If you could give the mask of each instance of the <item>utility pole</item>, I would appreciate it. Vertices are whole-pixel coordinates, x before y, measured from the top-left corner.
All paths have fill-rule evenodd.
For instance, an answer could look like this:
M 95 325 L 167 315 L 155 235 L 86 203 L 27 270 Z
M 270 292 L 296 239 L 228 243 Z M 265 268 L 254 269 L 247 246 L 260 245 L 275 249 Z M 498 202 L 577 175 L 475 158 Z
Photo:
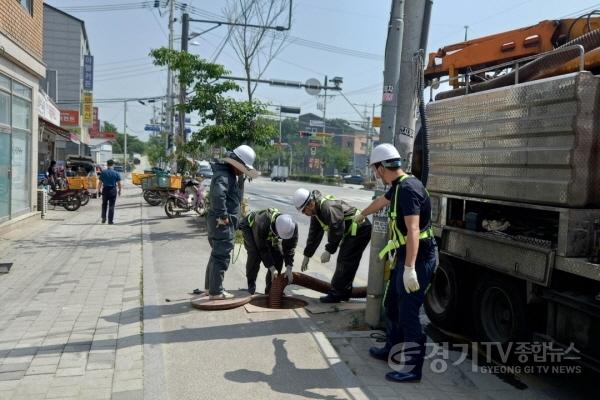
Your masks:
M 126 121 L 127 113 L 127 102 L 125 99 L 124 104 L 124 124 L 123 128 L 124 136 L 124 169 L 125 175 L 127 172 L 127 125 Z
M 279 150 L 278 167 L 281 166 L 281 156 L 282 144 L 281 146 L 282 140 L 282 108 L 280 105 L 279 110 Z M 289 138 L 288 141 L 289 143 Z M 290 173 L 289 171 L 288 174 Z
M 188 52 L 189 28 L 189 13 L 183 13 L 182 18 L 181 50 L 183 52 Z M 180 108 L 178 114 L 179 116 L 179 133 L 182 139 L 183 144 L 187 142 L 187 136 L 185 132 L 185 119 L 186 111 Z M 186 86 L 180 83 L 180 90 L 179 97 L 180 107 L 182 107 L 186 102 Z
M 468 32 L 469 26 L 467 25 L 464 26 L 465 32 L 464 39 L 465 43 L 468 39 L 467 40 L 468 35 Z
M 167 72 L 167 122 L 166 126 L 167 130 L 167 136 L 165 145 L 167 153 L 170 151 L 170 144 L 172 145 L 174 136 L 173 117 L 173 79 L 171 67 L 168 65 Z M 169 10 L 169 49 L 173 51 L 174 43 L 174 22 L 175 0 L 169 0 L 170 9 Z
M 401 0 L 393 0 L 392 2 L 385 53 L 384 80 L 381 116 L 380 143 L 394 143 L 394 135 L 396 123 L 396 109 L 399 87 L 402 43 L 404 31 L 404 14 L 405 2 Z M 370 327 L 380 327 L 381 310 L 384 293 L 384 263 L 379 259 L 378 254 L 388 241 L 387 232 L 388 219 L 385 210 L 373 215 L 373 226 L 371 238 L 367 293 L 367 301 L 365 315 L 365 320 Z M 375 196 L 379 196 L 384 193 L 384 187 L 378 187 L 375 191 Z

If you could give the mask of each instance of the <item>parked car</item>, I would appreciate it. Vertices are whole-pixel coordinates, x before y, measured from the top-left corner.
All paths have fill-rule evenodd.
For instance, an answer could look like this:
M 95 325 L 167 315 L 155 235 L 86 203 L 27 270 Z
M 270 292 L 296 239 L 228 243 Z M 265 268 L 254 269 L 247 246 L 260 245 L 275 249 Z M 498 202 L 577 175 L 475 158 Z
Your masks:
M 348 176 L 345 176 L 343 179 L 345 184 L 355 184 L 359 185 L 363 184 L 364 180 L 364 177 L 360 175 L 352 175 Z
M 201 166 L 198 168 L 197 175 L 204 177 L 204 178 L 209 179 L 213 177 L 213 172 L 211 167 L 209 166 Z

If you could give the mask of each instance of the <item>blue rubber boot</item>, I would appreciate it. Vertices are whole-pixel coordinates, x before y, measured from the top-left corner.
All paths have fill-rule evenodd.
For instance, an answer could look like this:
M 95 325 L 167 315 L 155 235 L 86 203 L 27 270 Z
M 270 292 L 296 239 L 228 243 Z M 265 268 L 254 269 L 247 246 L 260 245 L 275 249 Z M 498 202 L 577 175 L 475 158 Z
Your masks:
M 403 371 L 393 371 L 386 374 L 386 379 L 395 382 L 420 382 L 422 375 L 422 369 L 424 361 L 425 351 L 425 336 L 419 343 L 418 349 L 405 363 Z

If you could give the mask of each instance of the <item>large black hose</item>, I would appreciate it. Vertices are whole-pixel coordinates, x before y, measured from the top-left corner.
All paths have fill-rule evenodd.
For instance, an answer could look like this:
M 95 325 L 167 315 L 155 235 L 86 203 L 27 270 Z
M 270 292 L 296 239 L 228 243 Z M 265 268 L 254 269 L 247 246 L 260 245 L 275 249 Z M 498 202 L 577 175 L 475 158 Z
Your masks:
M 421 61 L 418 65 L 420 77 L 419 82 L 418 98 L 419 104 L 419 110 L 421 125 L 422 155 L 422 167 L 420 180 L 425 188 L 427 184 L 430 167 L 429 138 L 428 123 L 425 108 L 425 101 L 424 96 L 425 84 L 422 57 Z
M 572 46 L 579 45 L 583 46 L 585 53 L 600 46 L 600 28 L 568 42 L 552 51 L 526 64 L 519 69 L 519 81 L 524 82 L 535 79 L 546 71 L 560 66 L 579 56 L 579 50 L 575 48 L 568 50 L 563 49 Z M 469 86 L 469 93 L 479 92 L 514 84 L 516 71 L 513 71 L 509 73 L 487 81 Z M 436 96 L 436 100 L 440 100 L 454 97 L 466 94 L 466 88 L 460 88 L 440 93 Z

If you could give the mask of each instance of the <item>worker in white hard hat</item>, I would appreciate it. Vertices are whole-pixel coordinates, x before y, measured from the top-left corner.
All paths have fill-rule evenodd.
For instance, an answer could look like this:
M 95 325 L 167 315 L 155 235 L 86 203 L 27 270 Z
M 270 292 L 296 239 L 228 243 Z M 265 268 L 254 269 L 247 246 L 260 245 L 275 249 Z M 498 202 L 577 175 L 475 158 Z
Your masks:
M 389 242 L 379 254 L 380 258 L 388 257 L 392 262 L 393 268 L 384 302 L 387 321 L 387 340 L 384 348 L 370 348 L 370 354 L 375 358 L 385 360 L 399 359 L 396 353 L 410 343 L 414 349 L 410 355 L 406 352 L 404 366 L 386 375 L 386 379 L 398 382 L 420 381 L 424 355 L 426 338 L 423 332 L 419 317 L 419 313 L 436 267 L 436 244 L 431 224 L 431 204 L 428 192 L 419 180 L 403 171 L 400 154 L 392 144 L 381 144 L 374 148 L 369 160 L 375 174 L 387 185 L 392 185 L 387 193 L 377 198 L 354 219 L 358 222 L 389 205 Z
M 211 164 L 213 171 L 209 194 L 209 209 L 207 215 L 208 240 L 211 247 L 211 255 L 207 266 L 205 278 L 205 293 L 207 290 L 211 300 L 218 300 L 227 299 L 235 297 L 223 289 L 224 272 L 228 269 L 234 244 L 234 236 L 239 223 L 243 180 L 244 176 L 255 177 L 259 174 L 253 167 L 255 152 L 250 146 L 242 145 L 229 152 L 223 159 Z M 195 289 L 194 293 L 200 293 L 199 289 Z
M 246 273 L 249 294 L 254 294 L 256 290 L 256 279 L 262 262 L 267 269 L 265 294 L 269 293 L 272 282 L 281 271 L 284 264 L 286 268 L 285 273 L 289 283 L 293 283 L 293 275 L 292 270 L 294 262 L 294 255 L 298 240 L 298 229 L 297 224 L 289 214 L 283 214 L 275 208 L 250 212 L 240 223 L 240 229 L 243 233 L 244 245 L 247 252 Z
M 319 299 L 324 303 L 337 303 L 341 301 L 348 301 L 351 295 L 353 282 L 363 253 L 370 241 L 371 233 L 371 222 L 364 219 L 360 222 L 355 222 L 354 217 L 359 213 L 358 209 L 341 200 L 336 199 L 332 196 L 323 196 L 318 190 L 310 191 L 301 187 L 294 194 L 293 201 L 296 208 L 305 215 L 311 217 L 309 230 L 301 270 L 307 271 L 309 260 L 315 253 L 326 231 L 328 235 L 328 241 L 323 252 L 319 258 L 322 263 L 328 262 L 333 254 L 340 249 L 337 259 L 336 268 L 331 283 L 331 288 L 328 294 Z

